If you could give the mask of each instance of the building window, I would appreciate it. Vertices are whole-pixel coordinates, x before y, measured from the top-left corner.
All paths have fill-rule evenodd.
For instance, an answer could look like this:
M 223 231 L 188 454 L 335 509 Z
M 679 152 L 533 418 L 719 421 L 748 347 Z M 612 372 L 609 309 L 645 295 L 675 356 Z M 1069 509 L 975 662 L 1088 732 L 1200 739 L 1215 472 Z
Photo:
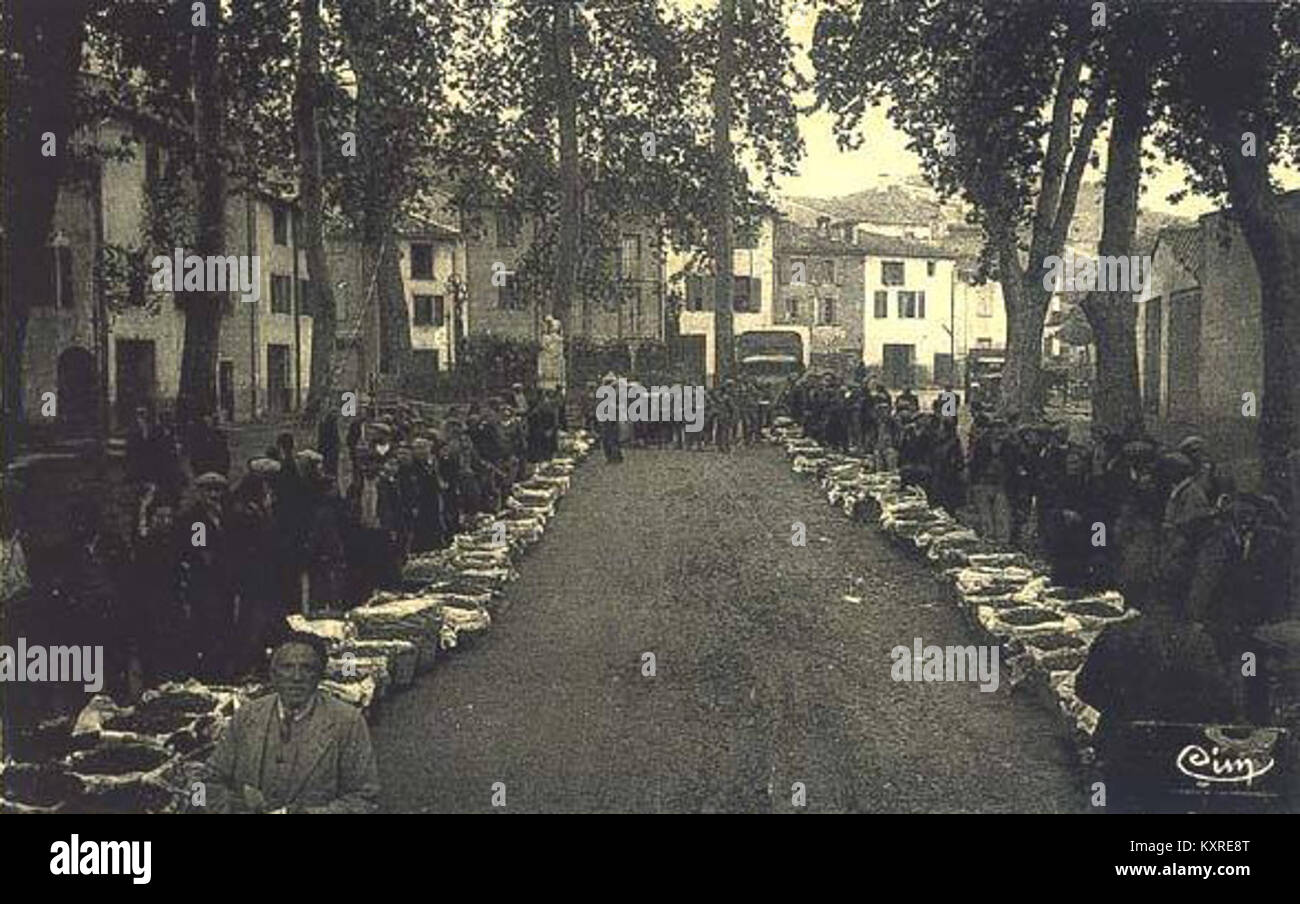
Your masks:
M 523 306 L 514 273 L 507 272 L 502 274 L 504 282 L 498 288 L 498 303 L 500 308 L 504 310 L 521 310 Z
M 623 280 L 639 279 L 641 274 L 641 236 L 637 234 L 624 234 L 621 239 L 620 252 L 620 275 Z
M 790 284 L 797 285 L 805 285 L 807 282 L 807 261 L 799 258 L 795 258 L 790 260 L 788 280 Z
M 432 305 L 432 325 L 435 327 L 442 327 L 445 322 L 445 300 L 443 295 L 434 295 Z
M 790 321 L 796 321 L 799 317 L 799 299 L 795 298 L 787 298 L 785 302 L 786 319 Z
M 518 214 L 510 211 L 498 210 L 496 214 L 496 234 L 498 247 L 515 247 L 518 242 L 519 234 L 521 230 L 521 219 Z
M 918 293 L 913 291 L 900 291 L 897 293 L 898 301 L 898 317 L 906 319 L 914 319 L 918 317 Z
M 67 244 L 60 243 L 50 247 L 50 289 L 47 303 L 63 307 L 71 307 L 75 303 L 72 250 Z
M 821 324 L 826 325 L 832 325 L 836 323 L 835 314 L 835 300 L 831 298 L 822 299 L 821 314 Z
M 754 295 L 756 279 L 746 276 L 735 276 L 733 292 L 733 311 L 743 313 L 757 310 Z
M 308 280 L 304 278 L 299 278 L 298 283 L 298 313 L 301 315 L 312 315 L 312 308 L 308 291 Z
M 413 305 L 412 322 L 414 326 L 432 326 L 433 314 L 433 296 L 426 294 L 416 294 L 412 296 Z
M 292 280 L 290 276 L 272 274 L 271 279 L 271 307 L 272 313 L 280 313 L 287 314 L 291 313 L 291 303 Z
M 640 327 L 642 293 L 639 285 L 625 287 L 625 292 L 628 308 L 629 328 L 632 333 L 636 333 Z
M 887 312 L 888 292 L 884 290 L 878 290 L 874 292 L 874 318 L 881 319 L 887 318 Z
M 991 337 L 979 337 L 976 341 L 976 347 L 981 348 L 992 348 L 992 341 Z
M 272 207 L 273 227 L 273 240 L 275 245 L 284 246 L 289 245 L 289 222 L 288 209 L 283 205 L 275 203 Z
M 410 277 L 413 279 L 430 280 L 434 278 L 433 271 L 433 246 L 429 243 L 411 243 L 410 248 Z
M 981 294 L 977 300 L 977 316 L 984 317 L 992 317 L 993 313 L 992 308 L 992 299 L 990 294 Z
M 691 275 L 687 278 L 687 293 L 686 306 L 689 311 L 701 311 L 705 309 L 704 302 L 705 287 L 706 283 L 704 277 L 699 275 Z
M 904 273 L 904 262 L 900 261 L 882 261 L 881 268 L 881 284 L 888 286 L 899 286 L 903 285 L 905 280 Z
M 927 276 L 931 277 L 935 276 L 936 270 L 936 262 L 932 260 L 926 261 L 927 272 Z
M 924 319 L 926 316 L 926 299 L 924 290 L 917 293 L 918 318 Z
M 833 259 L 826 259 L 819 262 L 818 277 L 818 282 L 822 284 L 834 284 L 835 280 L 835 263 Z

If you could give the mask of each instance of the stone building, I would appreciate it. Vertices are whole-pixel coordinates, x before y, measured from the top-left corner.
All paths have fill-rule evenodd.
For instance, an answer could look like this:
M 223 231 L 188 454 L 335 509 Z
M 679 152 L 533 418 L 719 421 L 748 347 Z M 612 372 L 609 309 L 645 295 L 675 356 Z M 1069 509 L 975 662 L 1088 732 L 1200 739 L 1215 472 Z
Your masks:
M 166 148 L 148 140 L 132 140 L 130 159 L 106 159 L 90 172 L 70 176 L 60 188 L 51 236 L 49 292 L 33 299 L 24 349 L 25 407 L 29 421 L 40 417 L 46 393 L 55 393 L 59 419 L 85 422 L 105 403 L 113 421 L 122 427 L 137 404 L 163 408 L 173 406 L 179 386 L 185 317 L 173 293 L 153 289 L 154 257 L 194 253 L 181 236 L 160 248 L 147 234 L 151 192 L 170 170 Z M 306 272 L 305 254 L 294 246 L 292 205 L 269 195 L 231 192 L 226 199 L 226 254 L 259 259 L 258 301 L 246 303 L 231 295 L 222 320 L 216 376 L 219 412 L 225 420 L 249 420 L 295 409 L 308 392 L 312 318 L 303 306 Z M 104 146 L 131 139 L 127 126 L 111 121 L 77 138 Z M 102 248 L 105 261 L 105 277 L 98 286 L 92 270 Z
M 459 229 L 464 246 L 465 319 L 471 333 L 537 341 L 543 333 L 546 300 L 542 291 L 527 288 L 520 278 L 530 247 L 541 238 L 542 222 L 535 216 L 503 208 L 484 207 L 462 210 Z M 567 330 L 568 337 L 582 335 L 598 339 L 664 339 L 665 257 L 657 226 L 647 219 L 629 215 L 617 225 L 618 245 L 588 250 L 586 264 L 608 276 L 611 287 L 604 298 L 586 297 L 581 290 L 574 301 Z

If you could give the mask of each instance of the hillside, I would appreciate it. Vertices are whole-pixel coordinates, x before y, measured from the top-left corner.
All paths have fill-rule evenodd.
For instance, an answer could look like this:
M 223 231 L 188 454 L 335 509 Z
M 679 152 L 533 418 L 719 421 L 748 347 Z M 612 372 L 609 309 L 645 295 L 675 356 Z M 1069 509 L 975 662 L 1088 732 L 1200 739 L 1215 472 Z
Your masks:
M 955 202 L 941 203 L 932 189 L 920 180 L 901 180 L 884 186 L 832 198 L 790 197 L 778 202 L 778 207 L 785 216 L 802 226 L 815 226 L 819 216 L 829 216 L 834 220 L 869 221 L 891 223 L 941 224 L 947 236 L 941 241 L 966 262 L 972 260 L 978 252 L 981 241 L 980 232 L 964 223 L 964 208 Z M 1099 180 L 1081 185 L 1068 240 L 1069 245 L 1082 249 L 1095 249 L 1100 239 L 1102 224 L 1103 185 Z M 1150 253 L 1159 231 L 1168 226 L 1186 226 L 1194 224 L 1194 219 L 1139 209 L 1137 228 L 1137 253 Z

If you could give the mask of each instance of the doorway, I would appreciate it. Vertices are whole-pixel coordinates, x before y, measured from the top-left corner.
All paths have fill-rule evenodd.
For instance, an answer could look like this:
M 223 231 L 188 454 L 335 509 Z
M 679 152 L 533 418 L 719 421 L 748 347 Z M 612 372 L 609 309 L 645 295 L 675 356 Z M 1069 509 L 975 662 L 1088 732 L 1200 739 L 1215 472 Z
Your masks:
M 156 355 L 155 344 L 152 340 L 116 339 L 115 346 L 116 417 L 120 425 L 132 424 L 135 409 L 142 406 L 154 410 L 156 387 Z
M 290 346 L 281 344 L 269 344 L 268 349 L 268 407 L 271 414 L 283 414 L 291 411 L 290 359 Z
M 884 344 L 882 350 L 882 361 L 883 379 L 888 387 L 894 389 L 912 386 L 915 357 L 915 345 L 907 344 Z
M 65 349 L 59 356 L 57 362 L 57 412 L 59 420 L 70 426 L 83 427 L 93 425 L 96 418 L 97 397 L 97 384 L 94 358 L 89 351 L 80 347 L 75 346 Z

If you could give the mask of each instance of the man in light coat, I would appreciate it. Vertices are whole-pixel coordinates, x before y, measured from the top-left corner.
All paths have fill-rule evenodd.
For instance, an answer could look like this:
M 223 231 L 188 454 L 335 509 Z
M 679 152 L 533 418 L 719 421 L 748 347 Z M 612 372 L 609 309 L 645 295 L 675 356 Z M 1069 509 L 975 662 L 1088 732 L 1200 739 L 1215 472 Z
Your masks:
M 376 811 L 379 791 L 378 773 L 366 723 L 359 710 L 318 690 L 325 670 L 327 653 L 323 640 L 313 635 L 294 633 L 281 642 L 272 656 L 271 677 L 275 692 L 244 704 L 236 713 L 206 765 L 209 812 L 280 813 L 370 813 Z

